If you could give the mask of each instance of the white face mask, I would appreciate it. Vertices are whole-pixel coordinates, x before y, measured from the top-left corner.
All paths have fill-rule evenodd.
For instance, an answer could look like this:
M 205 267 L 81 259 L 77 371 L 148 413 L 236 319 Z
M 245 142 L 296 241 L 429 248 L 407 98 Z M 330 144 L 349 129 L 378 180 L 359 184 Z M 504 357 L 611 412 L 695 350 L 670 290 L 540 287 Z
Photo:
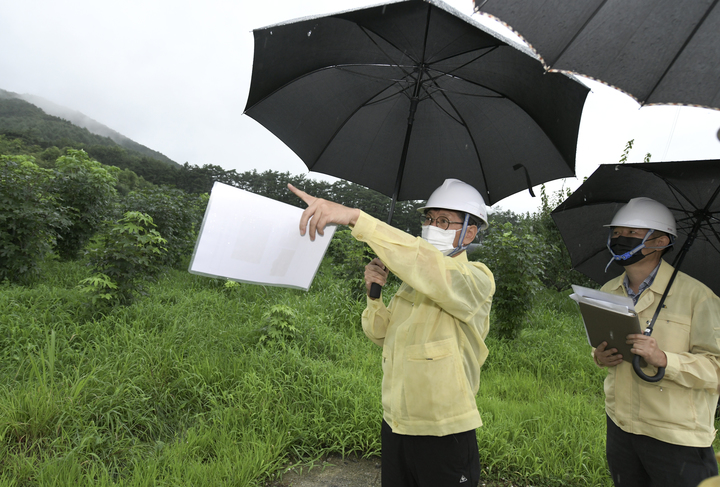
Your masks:
M 433 225 L 424 225 L 422 229 L 421 237 L 446 255 L 455 249 L 454 242 L 456 236 L 457 230 L 445 230 Z

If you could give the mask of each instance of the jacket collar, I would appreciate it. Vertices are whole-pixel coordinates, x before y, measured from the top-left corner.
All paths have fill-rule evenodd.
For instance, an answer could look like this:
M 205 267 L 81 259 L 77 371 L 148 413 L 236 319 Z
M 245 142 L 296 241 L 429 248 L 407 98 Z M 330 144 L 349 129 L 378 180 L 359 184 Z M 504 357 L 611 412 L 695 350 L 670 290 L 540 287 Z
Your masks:
M 660 266 L 653 282 L 649 288 L 650 292 L 647 289 L 643 292 L 635 306 L 636 312 L 641 312 L 651 306 L 657 297 L 658 301 L 666 289 L 674 268 L 664 260 L 661 260 Z M 624 273 L 613 280 L 609 282 L 611 291 L 620 291 L 623 295 L 627 294 L 624 288 L 623 282 L 627 273 L 623 272 Z M 675 289 L 671 288 L 667 296 L 671 296 Z

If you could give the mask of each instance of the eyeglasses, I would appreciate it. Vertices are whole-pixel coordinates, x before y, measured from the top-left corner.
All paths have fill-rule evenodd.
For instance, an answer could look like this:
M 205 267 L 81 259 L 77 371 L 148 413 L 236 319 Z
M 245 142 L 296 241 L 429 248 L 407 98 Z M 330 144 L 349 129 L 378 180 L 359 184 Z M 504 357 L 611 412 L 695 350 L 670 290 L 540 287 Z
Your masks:
M 437 218 L 434 218 L 428 215 L 422 215 L 421 218 L 421 224 L 424 226 L 435 224 L 439 228 L 444 229 L 442 230 L 447 230 L 451 224 L 458 224 L 462 225 L 464 222 L 454 222 L 450 221 L 445 217 L 441 216 Z

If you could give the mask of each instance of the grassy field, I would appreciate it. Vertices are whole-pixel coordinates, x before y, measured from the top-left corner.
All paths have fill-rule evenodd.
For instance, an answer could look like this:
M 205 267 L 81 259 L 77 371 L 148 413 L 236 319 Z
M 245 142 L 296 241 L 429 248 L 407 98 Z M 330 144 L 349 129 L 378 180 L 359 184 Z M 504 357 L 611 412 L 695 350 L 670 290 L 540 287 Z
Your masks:
M 309 292 L 234 284 L 174 271 L 149 287 L 134 305 L 93 318 L 75 286 L 87 272 L 79 263 L 55 264 L 51 266 L 44 281 L 32 287 L 0 286 L 0 486 L 90 485 L 107 486 L 262 486 L 290 462 L 310 462 L 327 453 L 379 455 L 380 389 L 380 349 L 364 338 L 359 318 L 364 305 L 324 266 Z M 548 292 L 539 299 L 527 328 L 516 341 L 487 340 L 491 353 L 485 366 L 477 399 L 485 425 L 480 429 L 478 438 L 485 477 L 541 486 L 610 486 L 604 456 L 603 371 L 594 365 L 573 303 L 563 294 Z

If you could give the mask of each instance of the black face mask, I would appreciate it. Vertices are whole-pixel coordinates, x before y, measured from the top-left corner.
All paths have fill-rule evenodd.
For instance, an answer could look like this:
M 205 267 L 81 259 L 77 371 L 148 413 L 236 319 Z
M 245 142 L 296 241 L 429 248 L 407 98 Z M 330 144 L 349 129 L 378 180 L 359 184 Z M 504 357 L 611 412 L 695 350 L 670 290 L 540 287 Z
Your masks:
M 643 239 L 639 238 L 619 236 L 611 239 L 610 248 L 614 255 L 620 256 L 634 249 L 643 243 Z M 614 260 L 615 263 L 623 267 L 637 263 L 646 257 L 651 254 L 642 254 L 642 250 L 638 250 L 636 253 L 624 260 L 622 259 L 618 259 Z M 654 239 L 650 239 L 645 242 L 652 240 Z

